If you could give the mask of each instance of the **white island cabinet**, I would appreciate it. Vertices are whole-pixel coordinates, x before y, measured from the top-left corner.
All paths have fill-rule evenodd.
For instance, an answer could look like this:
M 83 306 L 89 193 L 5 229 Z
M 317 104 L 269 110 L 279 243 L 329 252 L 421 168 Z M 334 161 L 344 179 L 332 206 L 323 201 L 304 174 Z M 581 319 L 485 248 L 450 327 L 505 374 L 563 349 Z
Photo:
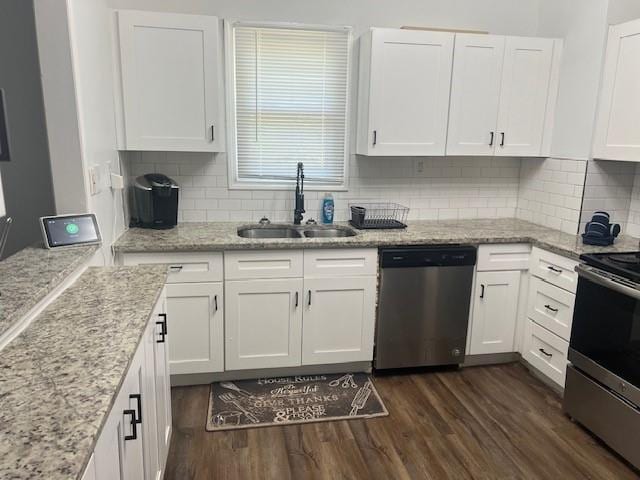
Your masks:
M 142 340 L 134 356 L 116 399 L 106 420 L 83 478 L 99 480 L 155 480 L 163 477 L 171 434 L 171 405 L 166 348 L 168 337 L 166 333 L 166 315 L 164 311 L 164 297 L 156 307 L 149 324 L 145 330 Z

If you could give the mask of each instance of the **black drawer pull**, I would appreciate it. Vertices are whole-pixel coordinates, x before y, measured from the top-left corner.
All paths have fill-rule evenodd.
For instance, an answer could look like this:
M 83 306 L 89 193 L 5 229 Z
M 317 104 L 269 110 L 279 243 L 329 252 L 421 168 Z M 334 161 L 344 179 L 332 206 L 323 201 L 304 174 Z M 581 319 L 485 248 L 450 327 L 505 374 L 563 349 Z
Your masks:
M 312 292 L 310 289 L 308 292 L 308 306 L 311 306 L 312 302 Z
M 548 266 L 547 268 L 551 271 L 555 272 L 556 273 L 561 273 L 564 271 L 561 269 L 556 268 L 553 266 Z
M 131 399 L 135 399 L 137 404 L 137 418 L 135 419 L 135 423 L 140 424 L 142 423 L 142 407 L 141 394 L 130 394 L 129 397 Z
M 480 299 L 483 299 L 484 298 L 485 290 L 485 285 L 483 284 L 481 284 L 481 290 Z
M 501 132 L 501 141 L 500 146 L 503 147 L 504 147 L 505 143 L 505 133 L 503 132 Z
M 373 145 L 374 147 L 377 143 L 377 130 L 373 130 Z
M 543 348 L 539 348 L 539 351 L 543 354 L 548 357 L 552 357 L 553 355 L 554 354 L 547 353 Z
M 177 273 L 181 271 L 183 269 L 183 265 L 171 265 L 169 268 L 170 271 L 173 272 Z
M 131 416 L 131 420 L 130 425 L 131 423 L 132 434 L 130 435 L 125 435 L 124 438 L 125 441 L 132 440 L 137 440 L 136 411 L 132 409 L 125 409 L 123 412 L 124 415 L 129 415 Z
M 490 139 L 489 146 L 493 146 L 495 133 L 492 130 L 490 133 Z
M 544 305 L 544 309 L 545 308 L 555 313 L 557 313 L 559 310 L 556 308 L 554 308 L 549 305 Z
M 216 295 L 214 295 L 214 306 L 216 313 L 218 310 L 218 296 Z
M 157 340 L 157 343 L 165 343 L 165 338 L 168 333 L 167 324 L 167 315 L 166 313 L 159 314 L 159 316 L 164 320 L 160 321 L 156 321 L 156 325 L 160 325 L 161 326 L 161 330 L 159 334 L 161 338 Z
M 299 292 L 296 291 L 295 294 L 295 307 L 297 308 L 299 305 Z

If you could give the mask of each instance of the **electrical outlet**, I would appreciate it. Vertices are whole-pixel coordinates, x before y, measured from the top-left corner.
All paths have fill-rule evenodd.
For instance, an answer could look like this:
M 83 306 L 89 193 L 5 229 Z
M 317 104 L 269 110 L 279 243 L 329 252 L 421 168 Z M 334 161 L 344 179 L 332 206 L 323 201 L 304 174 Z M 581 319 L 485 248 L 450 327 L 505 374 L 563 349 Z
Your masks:
M 94 166 L 89 168 L 90 192 L 92 196 L 99 194 L 101 190 L 101 186 L 100 182 L 101 178 L 100 173 L 100 166 Z
M 415 160 L 414 166 L 414 170 L 416 174 L 420 174 L 424 173 L 425 169 L 424 159 L 420 158 L 419 158 Z

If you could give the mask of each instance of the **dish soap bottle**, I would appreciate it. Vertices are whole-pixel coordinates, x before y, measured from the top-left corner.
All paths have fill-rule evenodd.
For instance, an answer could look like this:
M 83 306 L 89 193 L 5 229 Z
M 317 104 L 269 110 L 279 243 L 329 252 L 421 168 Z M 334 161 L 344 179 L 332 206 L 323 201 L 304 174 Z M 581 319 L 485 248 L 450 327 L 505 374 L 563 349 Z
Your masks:
M 322 206 L 322 224 L 332 224 L 334 217 L 334 201 L 333 197 L 331 193 L 325 193 Z

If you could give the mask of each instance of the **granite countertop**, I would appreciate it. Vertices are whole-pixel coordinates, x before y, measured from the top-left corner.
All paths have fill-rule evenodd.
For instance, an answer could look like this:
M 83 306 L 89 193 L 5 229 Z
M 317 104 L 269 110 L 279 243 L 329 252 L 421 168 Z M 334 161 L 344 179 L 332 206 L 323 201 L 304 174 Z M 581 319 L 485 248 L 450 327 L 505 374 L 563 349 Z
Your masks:
M 32 246 L 24 249 L 5 259 L 0 262 L 0 337 L 4 333 L 42 300 L 66 278 L 83 264 L 88 261 L 97 249 L 97 246 L 83 246 L 58 250 L 51 250 L 40 247 Z
M 80 478 L 94 448 L 98 435 L 114 401 L 166 279 L 166 268 L 160 266 L 90 268 L 41 313 L 21 334 L 0 352 L 0 479 L 27 479 L 40 478 L 50 480 Z
M 133 228 L 125 232 L 113 247 L 117 253 L 138 252 L 162 252 L 255 249 L 368 247 L 440 244 L 469 244 L 528 243 L 576 259 L 583 253 L 606 251 L 639 251 L 638 238 L 621 236 L 614 245 L 607 247 L 584 246 L 580 237 L 514 218 L 485 219 L 426 221 L 411 221 L 405 230 L 357 230 L 358 234 L 353 237 L 328 238 L 276 239 L 254 239 L 242 238 L 237 235 L 238 223 L 224 222 L 196 223 L 182 223 L 170 230 L 156 230 Z

